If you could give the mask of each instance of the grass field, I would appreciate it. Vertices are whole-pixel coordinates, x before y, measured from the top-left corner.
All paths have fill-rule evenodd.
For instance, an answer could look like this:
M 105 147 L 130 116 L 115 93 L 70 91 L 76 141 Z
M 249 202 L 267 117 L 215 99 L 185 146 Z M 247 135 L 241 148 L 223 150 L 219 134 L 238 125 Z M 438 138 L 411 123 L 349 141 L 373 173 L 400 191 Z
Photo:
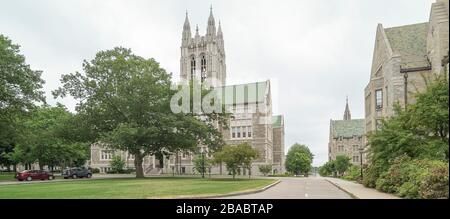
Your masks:
M 128 179 L 111 179 L 85 180 L 65 182 L 37 183 L 30 184 L 0 185 L 0 199 L 11 198 L 28 199 L 26 198 L 37 199 L 101 199 L 134 199 L 157 198 L 168 198 L 184 196 L 197 196 L 226 194 L 239 191 L 261 188 L 275 181 L 272 179 L 211 179 L 189 178 L 173 178 L 169 177 L 159 178 L 154 178 L 136 179 L 132 178 Z
M 11 173 L 1 173 L 0 176 L 0 181 L 12 181 L 16 179 L 14 178 L 15 174 Z

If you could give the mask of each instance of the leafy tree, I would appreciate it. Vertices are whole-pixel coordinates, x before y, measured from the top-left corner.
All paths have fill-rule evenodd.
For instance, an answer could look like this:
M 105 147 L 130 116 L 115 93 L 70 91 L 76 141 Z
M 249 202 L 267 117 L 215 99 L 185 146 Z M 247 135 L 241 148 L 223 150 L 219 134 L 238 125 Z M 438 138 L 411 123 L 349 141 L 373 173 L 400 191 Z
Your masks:
M 334 163 L 335 169 L 338 174 L 338 175 L 342 176 L 348 169 L 351 165 L 350 160 L 350 158 L 345 155 L 338 155 L 335 160 Z
M 92 133 L 91 138 L 104 143 L 110 148 L 129 152 L 135 156 L 136 177 L 140 178 L 144 177 L 142 164 L 144 156 L 151 155 L 163 156 L 165 151 L 175 152 L 180 151 L 195 151 L 199 144 L 207 145 L 210 149 L 219 148 L 223 145 L 223 140 L 221 135 L 214 125 L 214 121 L 218 122 L 225 121 L 221 115 L 216 114 L 200 115 L 193 112 L 187 113 L 171 113 L 170 104 L 171 98 L 179 90 L 172 90 L 171 76 L 153 59 L 147 59 L 134 55 L 129 49 L 121 48 L 115 48 L 111 50 L 97 52 L 95 59 L 83 63 L 84 74 L 77 72 L 62 76 L 62 87 L 55 91 L 53 95 L 63 97 L 69 94 L 80 101 L 77 105 L 76 110 L 87 124 L 88 130 Z
M 416 94 L 416 102 L 407 106 L 405 110 L 398 105 L 394 106 L 395 112 L 394 116 L 383 121 L 380 130 L 372 133 L 368 136 L 369 148 L 369 159 L 371 162 L 365 170 L 363 182 L 365 186 L 376 187 L 376 182 L 382 173 L 386 172 L 398 157 L 406 156 L 412 159 L 423 159 L 440 160 L 448 162 L 449 158 L 448 150 L 449 132 L 448 119 L 449 99 L 448 95 L 449 89 L 449 85 L 446 77 L 438 77 L 428 84 L 425 92 Z
M 12 160 L 12 155 L 18 136 L 18 130 L 21 124 L 17 122 L 17 117 L 21 116 L 34 107 L 36 103 L 45 102 L 43 91 L 40 90 L 44 82 L 41 78 L 41 71 L 33 71 L 25 61 L 25 57 L 20 54 L 19 45 L 14 44 L 5 36 L 0 34 L 0 131 L 0 165 L 5 165 L 9 170 L 9 166 L 17 164 L 16 160 Z
M 270 173 L 272 172 L 272 165 L 259 165 L 259 171 L 265 175 L 263 176 L 267 176 Z
M 256 149 L 254 149 L 247 143 L 243 143 L 238 145 L 232 146 L 227 146 L 223 148 L 221 152 L 216 152 L 215 157 L 218 156 L 225 163 L 228 170 L 233 176 L 234 180 L 235 176 L 241 168 L 250 170 L 251 168 L 252 161 L 258 157 L 258 153 Z
M 306 176 L 307 176 L 310 171 L 312 167 L 313 154 L 312 154 L 307 146 L 298 144 L 296 142 L 289 150 L 286 159 L 285 163 L 286 167 L 286 170 L 295 174 L 298 175 L 302 173 Z
M 209 159 L 205 156 L 207 155 L 203 155 L 199 154 L 201 155 L 196 155 L 193 161 L 194 166 L 196 171 L 197 171 L 201 174 L 206 174 L 212 168 L 213 164 L 213 163 L 212 159 Z
M 335 175 L 336 172 L 335 163 L 334 161 L 329 161 L 324 164 L 324 165 L 319 168 L 319 174 L 322 176 L 326 176 Z
M 111 165 L 112 172 L 117 173 L 123 173 L 124 171 L 125 165 L 126 165 L 124 160 L 119 156 L 118 155 L 114 155 L 110 162 L 110 167 Z
M 21 118 L 22 127 L 18 144 L 16 148 L 17 152 L 14 156 L 17 162 L 29 164 L 37 161 L 41 170 L 45 164 L 51 167 L 58 166 L 68 166 L 73 165 L 80 166 L 84 164 L 88 157 L 88 145 L 74 140 L 76 139 L 69 139 L 64 131 L 68 131 L 67 127 L 72 120 L 73 116 L 64 106 L 60 105 L 53 107 L 45 105 L 31 111 L 29 116 Z M 75 129 L 70 129 L 74 134 Z

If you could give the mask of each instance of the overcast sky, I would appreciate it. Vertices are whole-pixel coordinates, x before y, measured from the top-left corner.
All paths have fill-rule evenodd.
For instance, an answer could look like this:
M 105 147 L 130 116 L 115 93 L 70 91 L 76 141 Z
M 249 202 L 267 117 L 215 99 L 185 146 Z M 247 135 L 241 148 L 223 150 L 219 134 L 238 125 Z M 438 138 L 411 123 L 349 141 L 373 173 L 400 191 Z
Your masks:
M 274 114 L 285 114 L 286 153 L 290 146 L 296 142 L 308 145 L 315 155 L 314 165 L 320 165 L 326 162 L 330 119 L 342 119 L 346 96 L 348 94 L 352 118 L 364 118 L 364 87 L 368 84 L 377 23 L 381 23 L 386 27 L 397 26 L 428 21 L 432 0 L 294 0 L 290 1 L 234 0 L 191 1 L 183 0 L 140 1 L 136 0 L 91 0 L 87 1 L 33 0 L 0 0 L 0 33 L 7 36 L 21 46 L 21 51 L 33 69 L 43 70 L 48 103 L 55 104 L 57 100 L 73 110 L 76 102 L 70 99 L 54 100 L 50 92 L 60 86 L 59 75 L 80 71 L 83 59 L 92 59 L 96 52 L 119 46 L 130 48 L 138 55 L 148 58 L 153 57 L 168 71 L 173 73 L 175 81 L 179 81 L 179 67 L 181 36 L 186 9 L 188 10 L 192 29 L 198 24 L 202 36 L 205 32 L 211 3 L 216 22 L 221 21 L 224 35 L 227 64 L 227 84 L 271 80 L 274 109 Z

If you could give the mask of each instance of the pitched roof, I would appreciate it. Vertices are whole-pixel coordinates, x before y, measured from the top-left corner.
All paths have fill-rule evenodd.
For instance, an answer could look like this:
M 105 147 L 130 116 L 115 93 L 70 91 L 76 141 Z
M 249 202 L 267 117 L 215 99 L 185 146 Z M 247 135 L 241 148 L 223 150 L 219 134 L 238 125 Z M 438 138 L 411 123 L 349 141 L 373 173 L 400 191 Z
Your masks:
M 396 27 L 386 28 L 384 29 L 392 49 L 394 53 L 398 53 L 402 57 L 402 61 L 401 66 L 403 69 L 407 68 L 411 68 L 426 67 L 430 65 L 427 59 L 427 36 L 429 27 L 429 23 L 427 22 L 425 23 L 421 23 L 415 24 Z
M 263 81 L 265 82 L 260 82 L 244 84 L 224 86 L 215 88 L 215 89 L 226 105 L 232 105 L 233 103 L 237 104 L 252 103 L 261 103 L 265 101 L 266 93 L 268 93 L 267 89 L 269 89 L 269 81 Z
M 346 137 L 361 136 L 364 134 L 365 128 L 365 120 L 363 119 L 354 119 L 350 120 L 331 120 L 331 131 L 332 137 Z
M 272 127 L 275 128 L 279 128 L 283 126 L 284 126 L 283 116 L 281 115 L 275 115 L 277 116 L 273 116 L 272 119 Z

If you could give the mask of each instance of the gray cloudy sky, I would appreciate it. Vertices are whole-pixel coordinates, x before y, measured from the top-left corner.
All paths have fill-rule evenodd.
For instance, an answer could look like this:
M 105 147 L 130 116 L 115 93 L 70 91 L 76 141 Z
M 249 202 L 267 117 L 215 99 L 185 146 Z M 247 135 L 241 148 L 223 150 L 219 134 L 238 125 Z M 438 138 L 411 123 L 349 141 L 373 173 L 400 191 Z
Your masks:
M 319 165 L 327 161 L 327 149 L 330 119 L 342 119 L 347 94 L 353 118 L 362 118 L 364 114 L 363 90 L 368 82 L 373 50 L 376 26 L 379 22 L 388 27 L 428 21 L 429 11 L 433 0 L 287 0 L 280 1 L 244 0 L 150 0 L 88 0 L 71 1 L 49 0 L 0 0 L 0 33 L 10 37 L 14 43 L 21 45 L 21 51 L 33 69 L 43 70 L 43 77 L 46 82 L 45 89 L 49 103 L 62 102 L 73 110 L 75 103 L 72 99 L 54 100 L 50 92 L 58 87 L 60 75 L 81 70 L 82 59 L 92 59 L 97 51 L 120 46 L 131 48 L 136 54 L 148 58 L 153 57 L 166 69 L 174 74 L 174 79 L 179 81 L 179 66 L 181 35 L 186 9 L 188 10 L 192 28 L 198 23 L 202 35 L 205 31 L 211 3 L 216 21 L 221 21 L 224 34 L 227 59 L 227 84 L 272 80 L 274 113 L 285 115 L 286 149 L 295 142 L 308 145 L 315 155 L 314 165 Z

